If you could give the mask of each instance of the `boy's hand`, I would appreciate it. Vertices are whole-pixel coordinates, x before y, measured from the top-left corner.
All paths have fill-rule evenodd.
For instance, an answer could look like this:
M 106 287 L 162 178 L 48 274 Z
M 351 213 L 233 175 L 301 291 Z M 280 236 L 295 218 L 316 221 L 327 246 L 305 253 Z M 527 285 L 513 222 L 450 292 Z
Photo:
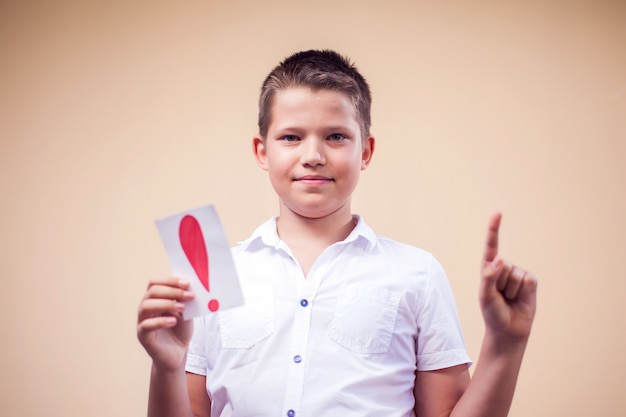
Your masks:
M 185 307 L 183 301 L 193 299 L 194 295 L 189 289 L 189 282 L 173 277 L 152 280 L 149 284 L 145 295 L 139 307 L 137 334 L 139 340 L 153 360 L 154 366 L 166 370 L 175 370 L 183 366 L 188 347 L 193 331 L 193 324 L 192 320 L 184 321 L 182 313 Z
M 490 220 L 481 270 L 480 304 L 486 328 L 497 336 L 501 336 L 513 339 L 525 339 L 529 336 L 536 309 L 536 298 L 537 280 L 533 274 L 498 257 L 498 235 L 501 218 L 501 213 L 495 213 Z

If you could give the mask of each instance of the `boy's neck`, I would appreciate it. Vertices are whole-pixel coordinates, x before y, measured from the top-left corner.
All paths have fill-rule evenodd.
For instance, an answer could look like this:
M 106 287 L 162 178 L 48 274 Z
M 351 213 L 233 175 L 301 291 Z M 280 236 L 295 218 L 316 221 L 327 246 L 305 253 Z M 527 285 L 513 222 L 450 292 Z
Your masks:
M 349 205 L 343 207 L 337 211 L 326 216 L 318 218 L 310 218 L 299 215 L 281 204 L 280 214 L 277 221 L 277 231 L 279 236 L 288 246 L 292 247 L 321 246 L 326 247 L 343 240 L 349 235 L 354 228 L 355 224 Z

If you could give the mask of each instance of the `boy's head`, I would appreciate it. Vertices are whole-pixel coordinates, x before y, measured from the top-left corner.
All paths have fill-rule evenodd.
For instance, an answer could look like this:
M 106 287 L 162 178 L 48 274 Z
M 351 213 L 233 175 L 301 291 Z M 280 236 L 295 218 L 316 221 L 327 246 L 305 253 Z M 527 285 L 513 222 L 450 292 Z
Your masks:
M 352 101 L 359 121 L 363 141 L 370 135 L 371 118 L 370 114 L 371 104 L 371 95 L 369 87 L 365 79 L 348 59 L 331 50 L 310 50 L 293 54 L 272 70 L 263 83 L 259 103 L 259 115 L 258 119 L 259 133 L 262 138 L 266 138 L 272 115 L 271 111 L 274 97 L 277 91 L 283 90 L 294 87 L 307 87 L 314 91 L 321 90 L 330 90 L 344 94 Z

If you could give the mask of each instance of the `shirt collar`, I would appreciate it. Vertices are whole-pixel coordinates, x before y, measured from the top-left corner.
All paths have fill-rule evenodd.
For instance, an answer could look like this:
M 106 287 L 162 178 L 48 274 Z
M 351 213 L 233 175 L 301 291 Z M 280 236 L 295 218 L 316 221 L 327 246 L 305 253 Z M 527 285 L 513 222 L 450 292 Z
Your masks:
M 284 245 L 277 232 L 276 222 L 278 217 L 274 216 L 258 226 L 249 238 L 243 241 L 239 242 L 240 245 L 249 246 L 254 242 L 259 240 L 265 245 L 278 248 Z M 353 219 L 356 223 L 355 227 L 347 237 L 339 244 L 348 244 L 362 238 L 367 244 L 367 249 L 371 249 L 376 245 L 377 237 L 373 230 L 368 226 L 360 215 L 353 215 Z

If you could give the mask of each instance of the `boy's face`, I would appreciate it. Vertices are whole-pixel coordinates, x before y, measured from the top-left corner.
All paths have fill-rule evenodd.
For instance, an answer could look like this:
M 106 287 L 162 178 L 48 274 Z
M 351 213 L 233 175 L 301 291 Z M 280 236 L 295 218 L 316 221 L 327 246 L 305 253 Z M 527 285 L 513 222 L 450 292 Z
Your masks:
M 258 135 L 253 142 L 254 152 L 259 166 L 268 172 L 271 182 L 281 201 L 281 212 L 285 208 L 301 216 L 312 218 L 320 218 L 341 210 L 350 211 L 350 197 L 358 182 L 360 171 L 366 169 L 370 162 L 374 147 L 374 137 L 362 138 L 357 113 L 350 99 L 342 93 L 328 90 L 314 91 L 305 87 L 295 87 L 275 92 L 271 111 L 271 120 L 265 140 Z

